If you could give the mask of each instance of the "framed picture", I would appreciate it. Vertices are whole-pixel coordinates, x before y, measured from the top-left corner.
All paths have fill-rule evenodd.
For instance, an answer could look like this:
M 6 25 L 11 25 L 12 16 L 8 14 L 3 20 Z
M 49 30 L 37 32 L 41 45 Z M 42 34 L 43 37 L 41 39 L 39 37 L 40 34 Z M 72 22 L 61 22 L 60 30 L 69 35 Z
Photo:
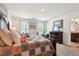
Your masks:
M 63 27 L 63 19 L 61 20 L 55 21 L 53 24 L 53 28 L 52 26 L 53 29 L 51 30 L 56 31 L 60 31 Z
M 54 26 L 61 28 L 63 28 L 63 20 L 59 20 L 54 22 Z

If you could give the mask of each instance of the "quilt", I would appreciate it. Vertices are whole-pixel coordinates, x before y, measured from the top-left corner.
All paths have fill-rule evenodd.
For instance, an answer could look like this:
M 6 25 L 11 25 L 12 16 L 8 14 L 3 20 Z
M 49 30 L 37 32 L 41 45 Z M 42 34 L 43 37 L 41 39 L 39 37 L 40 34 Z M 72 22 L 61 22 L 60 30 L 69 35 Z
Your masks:
M 34 56 L 39 55 L 39 54 L 47 51 L 51 51 L 54 52 L 54 48 L 50 40 L 46 39 L 48 40 L 42 40 L 34 41 L 30 41 L 23 43 L 15 44 L 12 46 L 10 46 L 0 47 L 0 56 Z

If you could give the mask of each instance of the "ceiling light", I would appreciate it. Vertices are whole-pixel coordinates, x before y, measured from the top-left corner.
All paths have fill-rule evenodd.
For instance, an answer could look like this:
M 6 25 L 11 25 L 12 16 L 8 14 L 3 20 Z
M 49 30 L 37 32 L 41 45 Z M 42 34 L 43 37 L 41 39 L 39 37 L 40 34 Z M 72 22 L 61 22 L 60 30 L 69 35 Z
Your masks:
M 42 12 L 46 11 L 44 10 L 46 9 L 41 9 Z

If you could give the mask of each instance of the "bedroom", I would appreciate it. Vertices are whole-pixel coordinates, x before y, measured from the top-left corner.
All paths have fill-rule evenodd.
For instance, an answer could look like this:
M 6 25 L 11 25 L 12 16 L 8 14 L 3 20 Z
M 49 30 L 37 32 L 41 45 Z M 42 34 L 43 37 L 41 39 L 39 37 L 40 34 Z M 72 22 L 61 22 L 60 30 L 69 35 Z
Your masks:
M 8 55 L 9 56 L 13 56 L 11 55 L 16 56 L 47 56 L 66 55 L 65 52 L 60 52 L 60 50 L 61 50 L 65 51 L 62 49 L 60 49 L 62 44 L 63 45 L 68 46 L 70 48 L 74 47 L 72 46 L 71 45 L 71 22 L 72 18 L 77 18 L 79 14 L 79 6 L 78 6 L 79 4 L 73 3 L 74 4 L 66 3 L 67 4 L 61 3 L 57 3 L 59 4 L 53 3 L 1 3 L 0 6 L 0 28 L 1 26 L 0 32 L 0 36 L 1 40 L 0 41 L 1 42 L 0 45 L 1 46 L 0 49 L 0 55 L 4 56 Z M 75 55 L 74 53 L 71 55 Z M 75 46 L 73 49 L 76 48 Z M 55 44 L 58 43 L 57 45 Z M 70 55 L 72 54 L 67 54 Z M 79 54 L 75 54 L 78 55 L 79 55 Z M 8 52 L 10 53 L 7 53 Z

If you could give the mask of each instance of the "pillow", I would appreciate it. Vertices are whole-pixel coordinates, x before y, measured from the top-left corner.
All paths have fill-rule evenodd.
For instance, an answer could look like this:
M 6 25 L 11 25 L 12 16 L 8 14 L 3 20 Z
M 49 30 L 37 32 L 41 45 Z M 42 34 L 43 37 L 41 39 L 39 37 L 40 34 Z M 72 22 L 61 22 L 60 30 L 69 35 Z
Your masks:
M 40 35 L 31 35 L 30 38 L 32 40 L 38 40 L 45 39 Z
M 13 39 L 11 40 L 13 40 L 15 44 L 20 43 L 20 34 L 19 33 L 15 31 L 11 31 L 10 35 L 11 35 Z
M 0 37 L 0 47 L 6 46 L 5 45 L 5 44 L 1 39 Z
M 5 30 L 0 29 L 0 36 L 2 41 L 7 45 L 11 46 L 13 43 L 13 41 L 11 37 L 8 32 L 4 31 Z

